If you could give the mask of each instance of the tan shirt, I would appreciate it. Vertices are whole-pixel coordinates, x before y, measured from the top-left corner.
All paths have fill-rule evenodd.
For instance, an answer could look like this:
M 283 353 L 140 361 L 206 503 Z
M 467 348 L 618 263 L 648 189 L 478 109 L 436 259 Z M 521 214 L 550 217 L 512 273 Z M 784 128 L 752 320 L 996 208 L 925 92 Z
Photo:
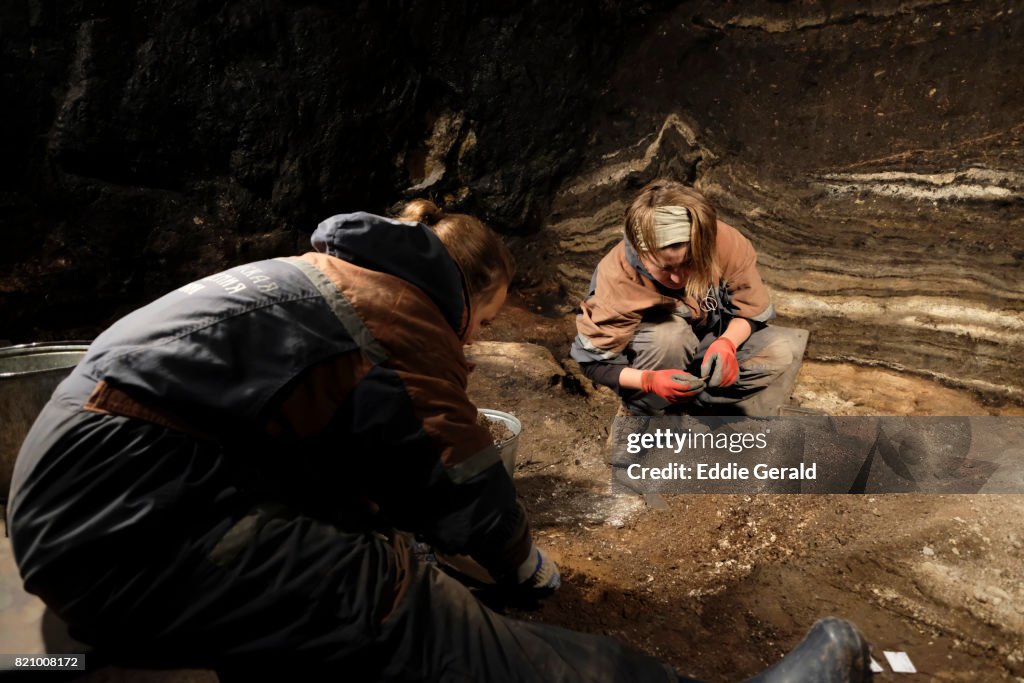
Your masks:
M 660 307 L 671 313 L 681 306 L 689 309 L 689 318 L 694 320 L 700 317 L 699 303 L 679 290 L 679 297 L 667 295 L 650 279 L 638 271 L 628 258 L 626 241 L 622 240 L 600 261 L 595 274 L 594 293 L 581 303 L 581 313 L 577 316 L 578 344 L 591 353 L 599 353 L 592 360 L 601 360 L 600 355 L 610 358 L 621 353 L 630 342 L 646 311 Z M 717 225 L 716 260 L 721 270 L 721 284 L 729 294 L 729 314 L 763 323 L 774 316 L 769 293 L 758 272 L 756 265 L 756 253 L 749 240 L 733 227 L 719 221 Z

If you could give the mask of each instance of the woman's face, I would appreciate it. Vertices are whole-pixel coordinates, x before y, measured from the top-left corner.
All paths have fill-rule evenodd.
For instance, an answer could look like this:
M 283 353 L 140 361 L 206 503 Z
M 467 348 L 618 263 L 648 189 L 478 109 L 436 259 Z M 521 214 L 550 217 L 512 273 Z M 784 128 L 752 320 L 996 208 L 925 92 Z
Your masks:
M 463 338 L 463 344 L 471 344 L 480 328 L 485 327 L 494 319 L 504 304 L 507 296 L 507 284 L 499 287 L 492 297 L 482 304 L 478 303 L 472 307 L 469 324 Z
M 687 243 L 680 243 L 662 248 L 654 252 L 644 252 L 640 257 L 642 263 L 655 280 L 667 288 L 672 289 L 681 289 L 685 287 L 686 281 L 686 269 L 689 263 L 689 249 Z

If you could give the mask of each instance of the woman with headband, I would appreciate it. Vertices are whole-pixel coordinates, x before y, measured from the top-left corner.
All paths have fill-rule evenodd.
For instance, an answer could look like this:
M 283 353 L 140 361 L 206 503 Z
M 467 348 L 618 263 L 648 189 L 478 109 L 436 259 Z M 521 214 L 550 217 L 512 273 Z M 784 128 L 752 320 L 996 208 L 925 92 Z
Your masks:
M 625 214 L 625 237 L 599 262 L 577 321 L 578 333 L 570 353 L 591 380 L 617 390 L 629 415 L 663 415 L 679 404 L 690 403 L 705 407 L 736 403 L 765 388 L 793 362 L 793 352 L 786 339 L 765 324 L 775 317 L 769 294 L 757 270 L 755 252 L 749 240 L 732 227 L 718 220 L 715 210 L 701 193 L 672 180 L 656 180 L 642 189 Z

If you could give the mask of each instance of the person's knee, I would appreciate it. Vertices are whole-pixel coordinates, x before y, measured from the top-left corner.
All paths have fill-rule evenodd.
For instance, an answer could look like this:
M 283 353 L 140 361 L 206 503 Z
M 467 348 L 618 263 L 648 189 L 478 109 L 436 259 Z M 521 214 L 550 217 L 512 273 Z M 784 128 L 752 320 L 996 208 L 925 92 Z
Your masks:
M 688 322 L 673 314 L 663 321 L 642 324 L 642 333 L 638 334 L 634 344 L 636 356 L 632 366 L 641 369 L 661 369 L 684 368 L 695 357 L 699 342 Z
M 784 373 L 793 363 L 795 356 L 793 349 L 787 340 L 781 338 L 773 340 L 747 358 L 739 361 L 741 379 L 745 376 L 770 381 Z

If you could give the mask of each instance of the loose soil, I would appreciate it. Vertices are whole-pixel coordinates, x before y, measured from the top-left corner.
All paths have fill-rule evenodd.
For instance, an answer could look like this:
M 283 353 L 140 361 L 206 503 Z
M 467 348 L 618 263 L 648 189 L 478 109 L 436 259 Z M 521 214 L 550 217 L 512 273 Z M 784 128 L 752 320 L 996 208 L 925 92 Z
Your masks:
M 483 414 L 478 415 L 477 424 L 488 429 L 494 444 L 499 445 L 515 436 L 515 434 L 507 425 L 500 421 L 491 419 Z
M 478 404 L 514 412 L 524 423 L 515 477 L 539 541 L 563 568 L 564 587 L 538 610 L 511 611 L 515 616 L 613 636 L 670 662 L 681 672 L 710 682 L 739 680 L 766 668 L 794 646 L 815 620 L 830 614 L 853 620 L 871 641 L 875 658 L 884 663 L 883 650 L 907 651 L 919 675 L 880 674 L 877 680 L 1024 681 L 1024 496 L 996 495 L 722 495 L 664 496 L 665 506 L 650 506 L 639 496 L 611 495 L 604 448 L 617 400 L 609 391 L 593 389 L 564 361 L 573 332 L 572 316 L 544 317 L 529 299 L 514 299 L 487 333 L 493 341 L 535 342 L 552 350 L 551 368 L 501 357 L 498 346 L 468 349 L 478 368 L 471 381 L 471 395 Z M 808 362 L 801 373 L 794 395 L 797 403 L 833 414 L 1021 415 L 1020 406 L 988 406 L 962 393 L 890 371 Z
M 1023 681 L 1024 665 L 1024 496 L 966 495 L 813 496 L 809 495 L 665 495 L 664 506 L 654 506 L 638 496 L 611 494 L 604 449 L 618 400 L 610 391 L 596 390 L 575 372 L 565 353 L 574 332 L 572 316 L 541 316 L 540 304 L 517 296 L 486 332 L 490 340 L 467 348 L 476 368 L 469 389 L 476 405 L 507 410 L 523 422 L 514 477 L 538 541 L 562 567 L 563 587 L 537 609 L 507 609 L 512 616 L 614 637 L 673 664 L 680 672 L 713 683 L 741 680 L 778 661 L 821 616 L 834 615 L 852 620 L 868 636 L 878 661 L 883 650 L 907 651 L 919 675 L 878 674 L 879 681 Z M 887 370 L 806 362 L 793 393 L 797 403 L 833 414 L 1022 415 L 1020 406 L 988 406 L 966 394 Z M 217 679 L 210 671 L 145 672 L 107 667 L 78 679 L 92 683 L 126 680 L 209 683 Z M 38 624 L 39 606 L 15 595 L 5 614 L 14 623 Z M 0 564 L 14 572 L 7 545 L 0 548 Z

